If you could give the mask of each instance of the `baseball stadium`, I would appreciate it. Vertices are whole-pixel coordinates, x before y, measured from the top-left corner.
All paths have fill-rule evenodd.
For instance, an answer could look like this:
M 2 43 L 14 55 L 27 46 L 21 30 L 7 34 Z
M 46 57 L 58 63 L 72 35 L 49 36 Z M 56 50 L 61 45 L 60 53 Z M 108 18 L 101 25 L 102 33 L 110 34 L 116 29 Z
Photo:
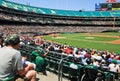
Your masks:
M 11 35 L 12 34 L 18 34 L 20 37 L 20 46 L 19 50 L 21 54 L 22 57 L 27 56 L 27 61 L 28 61 L 35 64 L 36 66 L 35 70 L 37 73 L 36 81 L 120 81 L 120 3 L 115 0 L 108 0 L 104 3 L 95 4 L 95 11 L 88 11 L 78 10 L 80 11 L 69 10 L 55 9 L 39 7 L 21 4 L 5 0 L 0 0 L 0 34 L 4 39 L 4 45 L 8 44 L 8 42 L 6 43 L 5 39 Z M 12 80 L 11 78 L 7 77 L 6 81 L 26 81 L 25 79 L 21 77 L 17 77 L 16 79 Z M 111 64 L 115 65 L 114 68 L 116 68 L 115 70 L 111 69 Z

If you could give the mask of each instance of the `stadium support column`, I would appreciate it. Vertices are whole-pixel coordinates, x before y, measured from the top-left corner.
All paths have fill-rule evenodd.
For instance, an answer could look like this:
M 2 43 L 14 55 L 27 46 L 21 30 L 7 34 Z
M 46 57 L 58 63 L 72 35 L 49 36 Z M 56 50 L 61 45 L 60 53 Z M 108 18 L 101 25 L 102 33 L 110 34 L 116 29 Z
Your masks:
M 3 0 L 0 0 L 0 5 L 2 5 Z

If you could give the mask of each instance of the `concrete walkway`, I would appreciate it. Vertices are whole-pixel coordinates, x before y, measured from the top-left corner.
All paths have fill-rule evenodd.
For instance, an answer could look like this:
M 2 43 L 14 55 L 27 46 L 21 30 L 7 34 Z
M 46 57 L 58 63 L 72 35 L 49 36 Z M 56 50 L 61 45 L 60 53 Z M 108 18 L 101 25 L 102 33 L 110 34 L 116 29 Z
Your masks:
M 42 74 L 37 74 L 37 80 L 35 81 L 58 81 L 58 75 L 54 73 L 47 71 L 47 76 Z M 15 81 L 25 81 L 23 79 L 19 78 Z M 63 78 L 62 81 L 70 81 L 66 78 Z
M 37 74 L 38 81 L 58 81 L 58 75 L 51 72 L 47 71 L 47 76 L 42 74 Z M 62 81 L 70 81 L 68 79 L 64 78 L 63 77 Z

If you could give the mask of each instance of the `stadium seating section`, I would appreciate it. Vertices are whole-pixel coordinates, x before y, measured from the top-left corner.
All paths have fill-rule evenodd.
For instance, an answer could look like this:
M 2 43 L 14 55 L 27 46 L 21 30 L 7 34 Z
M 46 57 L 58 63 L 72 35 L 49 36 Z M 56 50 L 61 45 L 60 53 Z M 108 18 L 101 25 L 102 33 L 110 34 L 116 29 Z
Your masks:
M 67 10 L 63 10 L 51 9 L 45 8 L 35 7 L 27 5 L 19 4 L 12 2 L 7 1 L 3 1 L 1 5 L 5 7 L 6 7 L 18 10 L 23 11 L 36 13 L 41 14 L 54 15 L 69 16 L 73 16 L 88 17 L 115 17 L 113 16 L 117 17 L 120 17 L 120 11 L 80 11 L 82 12 L 78 11 Z
M 25 5 L 8 1 L 6 0 L 0 0 L 0 22 L 1 20 L 0 28 L 1 28 L 0 32 L 9 31 L 14 32 L 12 31 L 17 32 L 20 34 L 29 34 L 27 33 L 34 35 L 57 33 L 68 33 L 85 32 L 102 32 L 111 30 L 115 30 L 120 31 L 120 11 L 81 11 L 65 10 L 53 9 L 37 7 L 32 6 L 28 5 Z

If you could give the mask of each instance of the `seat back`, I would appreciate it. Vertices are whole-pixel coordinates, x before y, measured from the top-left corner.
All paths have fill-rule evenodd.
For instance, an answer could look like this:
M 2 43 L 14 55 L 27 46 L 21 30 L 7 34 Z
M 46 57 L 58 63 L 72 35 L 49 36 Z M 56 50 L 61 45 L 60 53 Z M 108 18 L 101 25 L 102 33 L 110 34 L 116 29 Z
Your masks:
M 15 81 L 15 77 L 7 77 L 7 78 L 2 81 Z

